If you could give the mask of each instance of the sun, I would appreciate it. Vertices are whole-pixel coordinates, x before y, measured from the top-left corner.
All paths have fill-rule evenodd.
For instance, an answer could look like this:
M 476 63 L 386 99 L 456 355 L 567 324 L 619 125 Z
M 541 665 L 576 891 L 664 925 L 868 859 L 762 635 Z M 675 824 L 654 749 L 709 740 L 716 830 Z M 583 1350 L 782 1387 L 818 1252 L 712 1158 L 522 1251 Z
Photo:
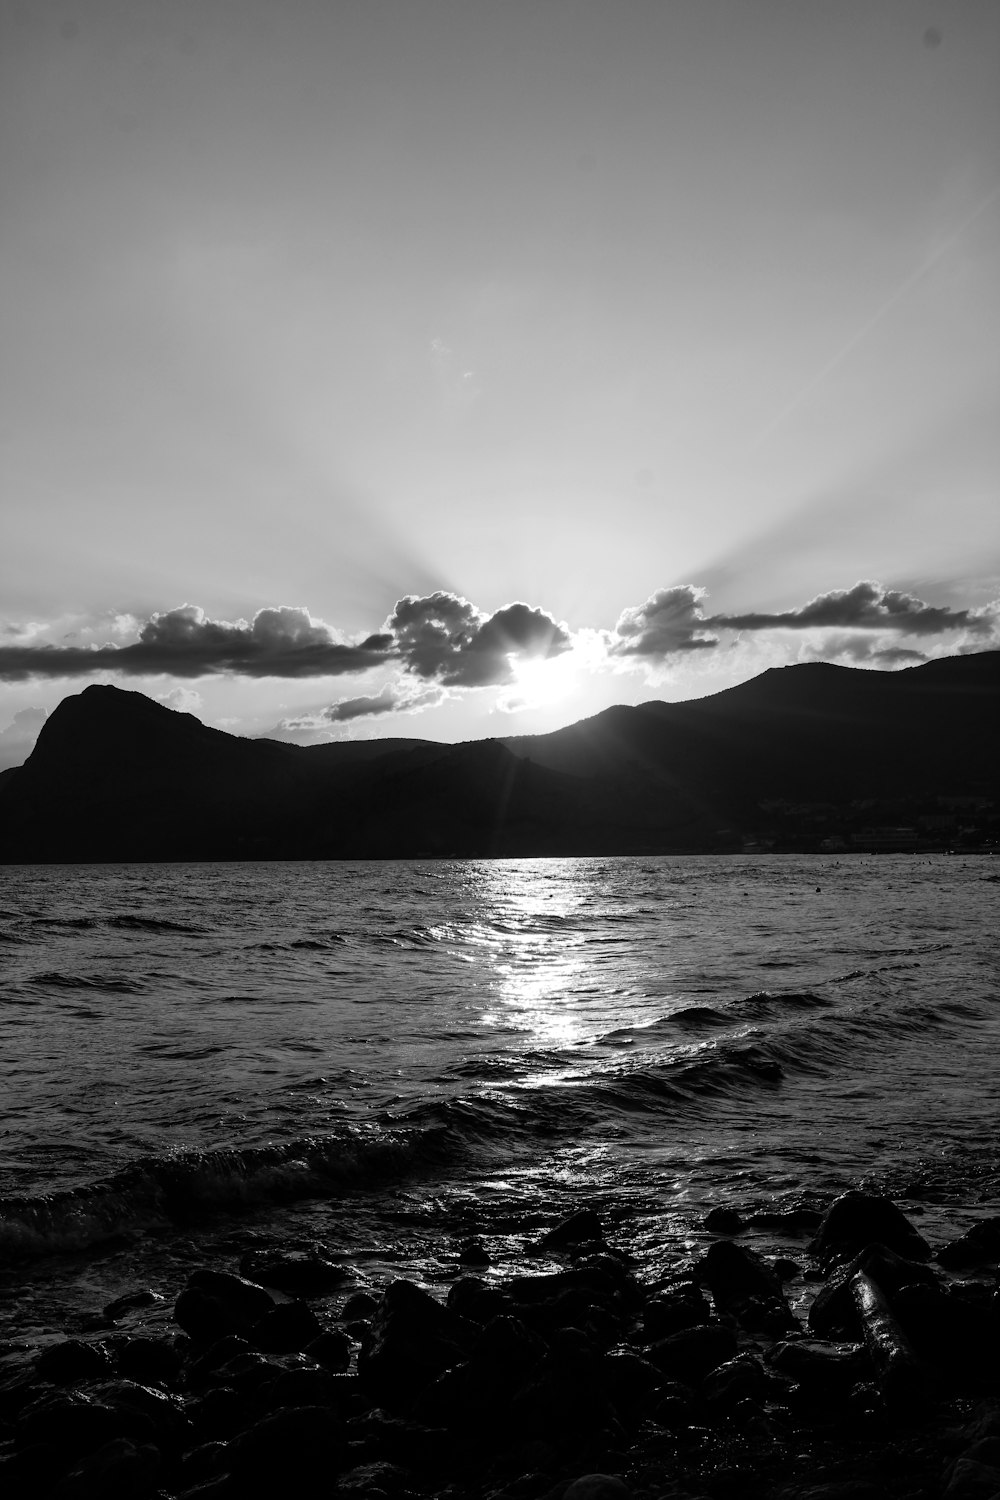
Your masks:
M 572 653 L 568 652 L 546 657 L 536 656 L 515 659 L 511 662 L 514 677 L 513 690 L 524 707 L 544 707 L 561 702 L 572 695 L 578 686 L 578 666 L 572 659 Z

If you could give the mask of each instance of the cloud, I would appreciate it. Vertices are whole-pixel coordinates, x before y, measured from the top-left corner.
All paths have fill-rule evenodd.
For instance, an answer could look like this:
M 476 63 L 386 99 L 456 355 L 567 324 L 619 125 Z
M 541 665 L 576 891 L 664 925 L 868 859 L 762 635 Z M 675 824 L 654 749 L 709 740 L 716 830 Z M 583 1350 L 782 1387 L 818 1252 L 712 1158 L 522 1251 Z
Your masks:
M 804 656 L 811 660 L 834 661 L 843 660 L 889 667 L 918 664 L 928 660 L 928 654 L 920 650 L 886 643 L 889 638 L 884 635 L 869 636 L 848 632 L 826 637 L 805 647 Z
M 511 657 L 533 656 L 546 658 L 570 648 L 569 632 L 544 611 L 516 601 L 487 616 L 460 595 L 439 591 L 426 597 L 406 596 L 398 602 L 384 629 L 395 639 L 396 651 L 410 673 L 424 680 L 434 680 L 445 686 L 474 687 L 505 684 L 513 680 Z
M 829 630 L 860 633 L 820 643 L 808 654 L 819 656 L 848 656 L 856 660 L 880 661 L 886 664 L 926 659 L 926 652 L 871 640 L 871 634 L 890 639 L 906 636 L 922 638 L 964 634 L 983 649 L 1000 641 L 1000 600 L 977 609 L 957 609 L 929 604 L 914 595 L 886 588 L 874 581 L 860 581 L 849 588 L 820 594 L 797 609 L 770 613 L 706 614 L 703 604 L 707 591 L 687 584 L 658 591 L 641 605 L 623 611 L 608 642 L 609 656 L 621 658 L 634 657 L 658 660 L 679 653 L 720 646 L 720 631 L 747 633 L 790 630 Z
M 45 710 L 34 707 L 28 707 L 16 713 L 10 725 L 0 732 L 0 769 L 21 765 L 31 753 L 40 730 L 48 716 Z
M 375 716 L 395 711 L 400 707 L 400 699 L 396 690 L 387 685 L 378 695 L 366 696 L 340 700 L 323 710 L 321 717 L 330 722 L 344 722 L 359 718 Z
M 250 677 L 303 678 L 357 673 L 382 664 L 391 656 L 392 639 L 378 634 L 356 645 L 338 640 L 329 626 L 311 617 L 305 608 L 283 606 L 260 609 L 249 623 L 211 620 L 200 607 L 187 604 L 153 616 L 140 628 L 138 642 L 126 645 L 61 646 L 43 644 L 0 646 L 0 679 L 12 682 L 34 677 L 78 677 L 105 671 L 128 676 L 166 675 L 183 678 L 198 678 L 222 673 Z
M 676 653 L 716 647 L 719 639 L 705 632 L 711 622 L 706 620 L 702 607 L 705 590 L 688 584 L 657 591 L 640 606 L 625 609 L 618 618 L 609 648 L 611 656 L 659 658 Z
M 849 590 L 835 590 L 817 596 L 799 609 L 775 613 L 753 613 L 715 617 L 711 624 L 737 630 L 839 628 L 889 631 L 911 635 L 932 635 L 968 629 L 979 634 L 989 634 L 996 627 L 996 615 L 990 613 L 991 607 L 981 610 L 958 610 L 928 604 L 912 595 L 885 588 L 873 581 L 860 581 Z

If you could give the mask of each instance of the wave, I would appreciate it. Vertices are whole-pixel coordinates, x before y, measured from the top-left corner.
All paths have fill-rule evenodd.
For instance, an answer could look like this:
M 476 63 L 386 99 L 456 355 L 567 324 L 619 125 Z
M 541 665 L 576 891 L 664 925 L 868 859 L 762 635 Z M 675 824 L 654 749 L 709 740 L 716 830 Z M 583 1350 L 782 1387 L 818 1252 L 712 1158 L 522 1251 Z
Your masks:
M 0 1198 L 0 1258 L 21 1259 L 79 1251 L 120 1236 L 189 1225 L 218 1212 L 233 1211 L 251 1206 L 332 1195 L 346 1187 L 400 1177 L 421 1163 L 435 1161 L 443 1154 L 439 1131 L 432 1128 L 388 1128 L 353 1125 L 326 1136 L 297 1138 L 284 1143 L 144 1158 L 116 1174 L 72 1189 L 41 1196 Z
M 135 914 L 122 914 L 107 919 L 107 925 L 115 929 L 166 933 L 203 934 L 211 930 L 203 926 L 178 922 L 161 918 L 147 917 Z
M 66 990 L 88 990 L 130 994 L 141 993 L 142 985 L 135 980 L 119 974 L 103 975 L 99 974 L 87 975 L 57 971 L 44 971 L 30 976 L 26 981 L 28 984 Z

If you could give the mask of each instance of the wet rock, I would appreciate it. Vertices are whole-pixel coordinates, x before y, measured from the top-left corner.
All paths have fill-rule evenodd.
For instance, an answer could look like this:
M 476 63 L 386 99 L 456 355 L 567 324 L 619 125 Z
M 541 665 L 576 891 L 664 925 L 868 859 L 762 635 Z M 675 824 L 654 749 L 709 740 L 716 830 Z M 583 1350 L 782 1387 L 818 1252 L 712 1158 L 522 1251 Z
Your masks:
M 618 1476 L 595 1473 L 582 1476 L 571 1483 L 563 1492 L 563 1500 L 629 1500 L 633 1493 L 630 1487 Z
M 108 1320 L 114 1322 L 134 1311 L 164 1302 L 165 1298 L 160 1294 L 148 1289 L 142 1289 L 118 1298 L 106 1305 L 103 1310 L 104 1317 Z
M 378 1307 L 378 1298 L 366 1292 L 358 1291 L 348 1297 L 339 1315 L 339 1319 L 345 1322 L 370 1321 Z
M 760 1361 L 751 1354 L 741 1354 L 713 1369 L 704 1380 L 701 1393 L 710 1408 L 718 1412 L 730 1412 L 743 1401 L 750 1401 L 756 1403 L 763 1401 L 767 1388 L 767 1376 Z
M 189 1364 L 187 1375 L 187 1382 L 194 1390 L 208 1383 L 213 1375 L 237 1356 L 255 1354 L 247 1340 L 237 1335 L 228 1335 L 215 1341 Z
M 253 1483 L 258 1489 L 278 1485 L 284 1494 L 310 1493 L 318 1476 L 331 1476 L 342 1467 L 345 1453 L 344 1426 L 339 1415 L 325 1407 L 301 1407 L 281 1411 L 263 1419 L 237 1437 L 232 1444 L 232 1474 L 238 1485 Z
M 994 1500 L 1000 1492 L 1000 1467 L 981 1463 L 973 1458 L 964 1456 L 959 1458 L 951 1471 L 944 1493 L 944 1500 Z
M 460 1264 L 472 1266 L 487 1266 L 491 1264 L 491 1258 L 489 1252 L 481 1239 L 475 1238 L 461 1242 L 457 1258 Z
M 541 1248 L 547 1251 L 560 1251 L 585 1244 L 603 1243 L 604 1237 L 602 1225 L 596 1212 L 590 1209 L 584 1209 L 573 1214 L 545 1234 L 540 1241 Z
M 319 1251 L 253 1249 L 246 1253 L 240 1261 L 240 1276 L 265 1287 L 274 1288 L 294 1296 L 324 1295 L 333 1291 L 342 1283 L 348 1273 L 343 1267 L 330 1261 Z
M 707 1323 L 710 1315 L 710 1306 L 700 1287 L 693 1283 L 684 1283 L 677 1287 L 665 1290 L 651 1297 L 645 1304 L 642 1311 L 642 1325 L 644 1337 L 648 1340 L 662 1339 L 682 1330 Z
M 509 1315 L 492 1319 L 482 1330 L 473 1343 L 470 1363 L 476 1368 L 483 1371 L 496 1387 L 505 1386 L 513 1388 L 532 1372 L 546 1353 L 546 1346 L 541 1338 L 529 1330 L 521 1320 Z
M 874 1279 L 882 1290 L 891 1297 L 903 1286 L 917 1284 L 938 1286 L 936 1274 L 929 1266 L 902 1258 L 882 1244 L 869 1246 L 846 1265 L 838 1268 L 817 1295 L 810 1308 L 807 1321 L 811 1332 L 823 1339 L 859 1341 L 863 1335 L 850 1285 L 857 1273 L 863 1271 Z
M 585 1433 L 589 1438 L 617 1423 L 610 1401 L 600 1355 L 587 1336 L 577 1329 L 561 1329 L 554 1337 L 547 1354 L 517 1393 L 511 1405 L 512 1420 L 516 1429 L 531 1436 L 564 1442 L 569 1438 L 578 1442 Z
M 710 1289 L 717 1312 L 734 1316 L 747 1330 L 766 1332 L 775 1336 L 796 1326 L 784 1295 L 780 1280 L 763 1258 L 754 1251 L 729 1240 L 721 1240 L 711 1245 L 698 1264 L 698 1275 Z
M 461 1360 L 469 1348 L 471 1331 L 467 1323 L 420 1288 L 404 1280 L 396 1280 L 385 1289 L 372 1322 L 372 1341 L 358 1353 L 358 1372 L 364 1388 L 376 1400 L 391 1407 L 406 1403 L 427 1383 Z
M 646 1356 L 665 1376 L 692 1386 L 700 1384 L 710 1372 L 736 1355 L 737 1347 L 735 1336 L 729 1328 L 717 1323 L 709 1323 L 680 1331 L 651 1345 Z
M 487 1285 L 480 1277 L 462 1276 L 451 1285 L 447 1297 L 447 1308 L 458 1316 L 477 1324 L 484 1324 L 511 1311 L 511 1304 L 503 1294 Z
M 350 1368 L 352 1348 L 351 1341 L 346 1334 L 338 1330 L 329 1330 L 320 1334 L 305 1346 L 304 1353 L 324 1369 L 333 1373 L 342 1373 Z
M 936 1255 L 938 1263 L 950 1270 L 970 1268 L 1000 1263 L 1000 1217 L 992 1217 L 975 1223 L 964 1235 L 941 1248 Z
M 628 1411 L 633 1417 L 655 1399 L 663 1382 L 662 1373 L 655 1364 L 630 1350 L 618 1349 L 610 1352 L 603 1357 L 603 1379 L 610 1396 L 620 1415 Z
M 337 1495 L 348 1495 L 380 1497 L 393 1497 L 407 1491 L 413 1475 L 402 1466 L 384 1461 L 376 1461 L 354 1467 L 341 1475 L 338 1481 Z
M 704 1220 L 704 1228 L 711 1233 L 728 1236 L 740 1234 L 745 1231 L 746 1225 L 741 1215 L 734 1209 L 722 1207 L 717 1207 L 710 1210 Z
M 70 1339 L 47 1347 L 39 1356 L 36 1365 L 37 1377 L 59 1385 L 65 1385 L 105 1379 L 113 1372 L 113 1362 L 109 1353 L 103 1344 L 88 1342 L 76 1339 Z
M 192 1274 L 187 1286 L 175 1302 L 174 1319 L 196 1343 L 210 1343 L 227 1335 L 246 1335 L 266 1312 L 275 1306 L 274 1298 L 263 1287 L 228 1273 L 200 1270 Z
M 886 1297 L 876 1282 L 862 1270 L 852 1279 L 851 1290 L 860 1316 L 866 1349 L 875 1371 L 879 1388 L 887 1405 L 893 1408 L 913 1410 L 923 1404 L 928 1394 L 928 1372 L 919 1360 L 894 1315 Z
M 133 1419 L 97 1400 L 91 1394 L 74 1393 L 38 1398 L 21 1412 L 15 1425 L 17 1439 L 21 1448 L 39 1444 L 62 1456 L 66 1462 L 96 1450 L 117 1438 L 126 1437 L 140 1445 L 153 1438 L 153 1424 L 146 1418 Z
M 151 1494 L 160 1484 L 162 1477 L 162 1458 L 156 1447 L 149 1445 L 138 1446 L 123 1437 L 111 1441 L 88 1456 L 65 1477 L 53 1492 L 53 1500 L 138 1500 Z
M 863 1345 L 855 1344 L 846 1345 L 805 1338 L 780 1342 L 767 1354 L 767 1362 L 778 1374 L 796 1382 L 808 1391 L 821 1395 L 845 1395 L 870 1370 Z
M 119 1373 L 127 1378 L 142 1384 L 157 1383 L 169 1385 L 176 1381 L 181 1371 L 183 1362 L 180 1354 L 172 1342 L 166 1339 L 137 1336 L 116 1344 L 115 1357 Z
M 323 1328 L 315 1314 L 306 1302 L 294 1301 L 271 1307 L 253 1326 L 251 1333 L 252 1344 L 264 1352 L 279 1354 L 303 1351 L 324 1332 Z
M 930 1259 L 931 1248 L 893 1201 L 886 1197 L 852 1189 L 834 1200 L 825 1214 L 811 1248 L 812 1253 L 828 1264 L 849 1260 L 871 1244 L 881 1244 L 901 1257 L 920 1262 Z

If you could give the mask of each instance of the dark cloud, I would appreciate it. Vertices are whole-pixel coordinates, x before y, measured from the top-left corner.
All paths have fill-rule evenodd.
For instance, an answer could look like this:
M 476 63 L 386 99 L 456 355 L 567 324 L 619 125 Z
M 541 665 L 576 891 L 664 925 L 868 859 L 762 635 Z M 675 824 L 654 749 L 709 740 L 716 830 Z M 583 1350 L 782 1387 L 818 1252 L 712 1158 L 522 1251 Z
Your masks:
M 845 659 L 855 662 L 889 667 L 920 664 L 928 659 L 927 654 L 921 651 L 900 646 L 885 646 L 884 637 L 846 632 L 842 634 L 827 637 L 808 648 L 804 654 L 811 660 L 831 661 Z
M 705 632 L 712 622 L 706 620 L 701 603 L 705 591 L 689 584 L 658 590 L 640 606 L 625 609 L 618 619 L 610 651 L 613 656 L 662 657 L 676 653 L 715 647 L 718 643 L 717 638 Z
M 224 673 L 252 677 L 302 678 L 351 674 L 383 664 L 393 656 L 391 639 L 379 634 L 358 645 L 339 643 L 328 626 L 311 618 L 306 609 L 284 606 L 259 610 L 250 623 L 212 620 L 197 606 L 185 605 L 153 616 L 140 630 L 138 643 L 124 646 L 0 646 L 0 679 L 11 681 L 34 677 L 73 677 L 105 672 L 131 676 L 154 675 L 194 678 Z
M 873 581 L 860 581 L 849 590 L 836 590 L 817 596 L 799 609 L 770 614 L 756 613 L 715 617 L 711 624 L 739 630 L 838 628 L 890 631 L 903 634 L 928 635 L 960 630 L 988 633 L 990 626 L 988 618 L 983 612 L 930 605 L 912 595 L 888 589 Z
M 395 711 L 400 705 L 399 695 L 390 687 L 386 687 L 376 696 L 361 696 L 351 699 L 340 700 L 322 711 L 322 718 L 330 722 L 344 722 L 359 718 L 373 716 Z
M 400 600 L 385 626 L 395 640 L 397 654 L 412 675 L 447 686 L 473 687 L 504 684 L 512 680 L 511 656 L 551 656 L 568 649 L 570 642 L 567 632 L 546 612 L 519 602 L 505 606 L 487 617 L 462 597 L 441 590 L 427 597 L 407 596 Z
M 927 637 L 964 631 L 982 639 L 984 645 L 997 634 L 1000 617 L 996 604 L 973 610 L 931 605 L 911 594 L 885 588 L 873 581 L 860 581 L 851 588 L 820 594 L 799 608 L 782 612 L 706 615 L 702 605 L 706 591 L 686 584 L 656 592 L 643 605 L 622 611 L 609 648 L 611 655 L 654 658 L 719 645 L 718 631 L 815 630 L 819 629 Z M 860 636 L 839 638 L 835 648 L 825 641 L 811 655 L 847 655 L 859 660 L 891 662 L 924 660 L 923 652 L 886 647 Z

